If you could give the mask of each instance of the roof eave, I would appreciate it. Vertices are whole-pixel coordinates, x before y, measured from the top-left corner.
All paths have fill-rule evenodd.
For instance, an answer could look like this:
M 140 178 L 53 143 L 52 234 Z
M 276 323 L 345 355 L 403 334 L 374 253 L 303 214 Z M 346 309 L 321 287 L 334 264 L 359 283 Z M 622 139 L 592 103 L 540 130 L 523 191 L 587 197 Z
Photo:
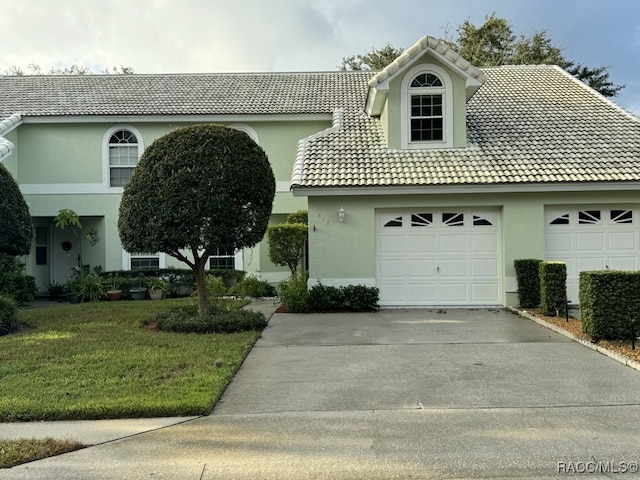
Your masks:
M 487 194 L 504 193 L 557 192 L 614 191 L 640 191 L 640 181 L 609 181 L 597 182 L 575 182 L 509 183 L 476 184 L 422 185 L 389 185 L 367 186 L 303 186 L 299 184 L 291 184 L 292 195 L 296 197 L 329 196 L 358 196 L 399 195 L 474 194 L 483 193 Z

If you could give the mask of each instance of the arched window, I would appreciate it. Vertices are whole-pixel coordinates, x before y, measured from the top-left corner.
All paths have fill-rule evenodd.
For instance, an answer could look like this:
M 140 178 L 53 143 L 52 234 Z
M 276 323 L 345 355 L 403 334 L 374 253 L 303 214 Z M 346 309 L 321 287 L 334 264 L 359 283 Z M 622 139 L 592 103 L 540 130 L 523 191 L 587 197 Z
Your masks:
M 402 82 L 402 116 L 403 148 L 440 148 L 453 146 L 453 120 L 452 85 L 451 80 L 446 70 L 436 65 L 426 64 L 416 66 L 407 73 Z
M 420 73 L 411 80 L 409 96 L 410 96 L 410 142 L 419 142 L 442 141 L 444 137 L 444 109 L 443 107 L 444 87 L 443 83 L 439 77 L 432 73 Z
M 137 137 L 135 133 L 128 129 L 120 129 L 113 132 L 110 136 L 108 142 L 109 187 L 123 187 L 131 178 L 134 169 L 138 162 L 139 157 L 140 145 Z

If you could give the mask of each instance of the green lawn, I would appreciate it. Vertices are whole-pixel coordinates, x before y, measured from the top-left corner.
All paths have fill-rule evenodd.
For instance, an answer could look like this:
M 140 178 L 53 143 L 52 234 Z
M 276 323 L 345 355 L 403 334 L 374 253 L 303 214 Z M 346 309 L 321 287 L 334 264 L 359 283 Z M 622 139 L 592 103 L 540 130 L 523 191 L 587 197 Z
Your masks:
M 29 326 L 18 333 L 0 337 L 0 421 L 29 421 L 202 415 L 209 413 L 260 334 L 254 331 L 232 334 L 179 334 L 147 330 L 140 327 L 142 321 L 151 319 L 163 309 L 193 301 L 187 298 L 157 301 L 104 302 L 66 305 L 43 309 L 20 309 L 19 320 Z

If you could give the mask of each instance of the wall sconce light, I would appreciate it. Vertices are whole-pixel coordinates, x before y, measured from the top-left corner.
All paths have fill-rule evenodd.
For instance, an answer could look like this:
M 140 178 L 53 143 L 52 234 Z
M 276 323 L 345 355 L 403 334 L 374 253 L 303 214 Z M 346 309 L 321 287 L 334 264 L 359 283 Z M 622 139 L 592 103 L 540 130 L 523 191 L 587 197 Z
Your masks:
M 345 219 L 345 211 L 343 207 L 341 207 L 338 212 L 338 216 L 340 223 L 344 223 Z

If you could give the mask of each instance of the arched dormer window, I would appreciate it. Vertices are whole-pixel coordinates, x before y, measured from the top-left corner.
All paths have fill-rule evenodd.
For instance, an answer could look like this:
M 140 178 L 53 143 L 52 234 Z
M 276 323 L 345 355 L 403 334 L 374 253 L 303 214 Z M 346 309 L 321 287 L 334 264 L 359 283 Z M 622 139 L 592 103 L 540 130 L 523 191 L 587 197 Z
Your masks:
M 432 73 L 420 73 L 414 77 L 410 84 L 410 142 L 421 142 L 442 141 L 444 137 L 444 110 L 443 106 L 444 86 L 440 78 L 436 75 Z
M 446 71 L 437 65 L 419 65 L 410 70 L 404 78 L 402 84 L 402 93 L 403 97 L 402 110 L 403 147 L 416 149 L 427 148 L 442 148 L 452 146 L 453 142 L 452 86 L 450 78 Z
M 131 178 L 134 169 L 138 163 L 140 155 L 143 150 L 142 138 L 140 133 L 135 128 L 128 126 L 117 126 L 111 128 L 105 133 L 103 143 L 103 161 L 104 169 L 103 174 L 108 187 L 122 188 Z

